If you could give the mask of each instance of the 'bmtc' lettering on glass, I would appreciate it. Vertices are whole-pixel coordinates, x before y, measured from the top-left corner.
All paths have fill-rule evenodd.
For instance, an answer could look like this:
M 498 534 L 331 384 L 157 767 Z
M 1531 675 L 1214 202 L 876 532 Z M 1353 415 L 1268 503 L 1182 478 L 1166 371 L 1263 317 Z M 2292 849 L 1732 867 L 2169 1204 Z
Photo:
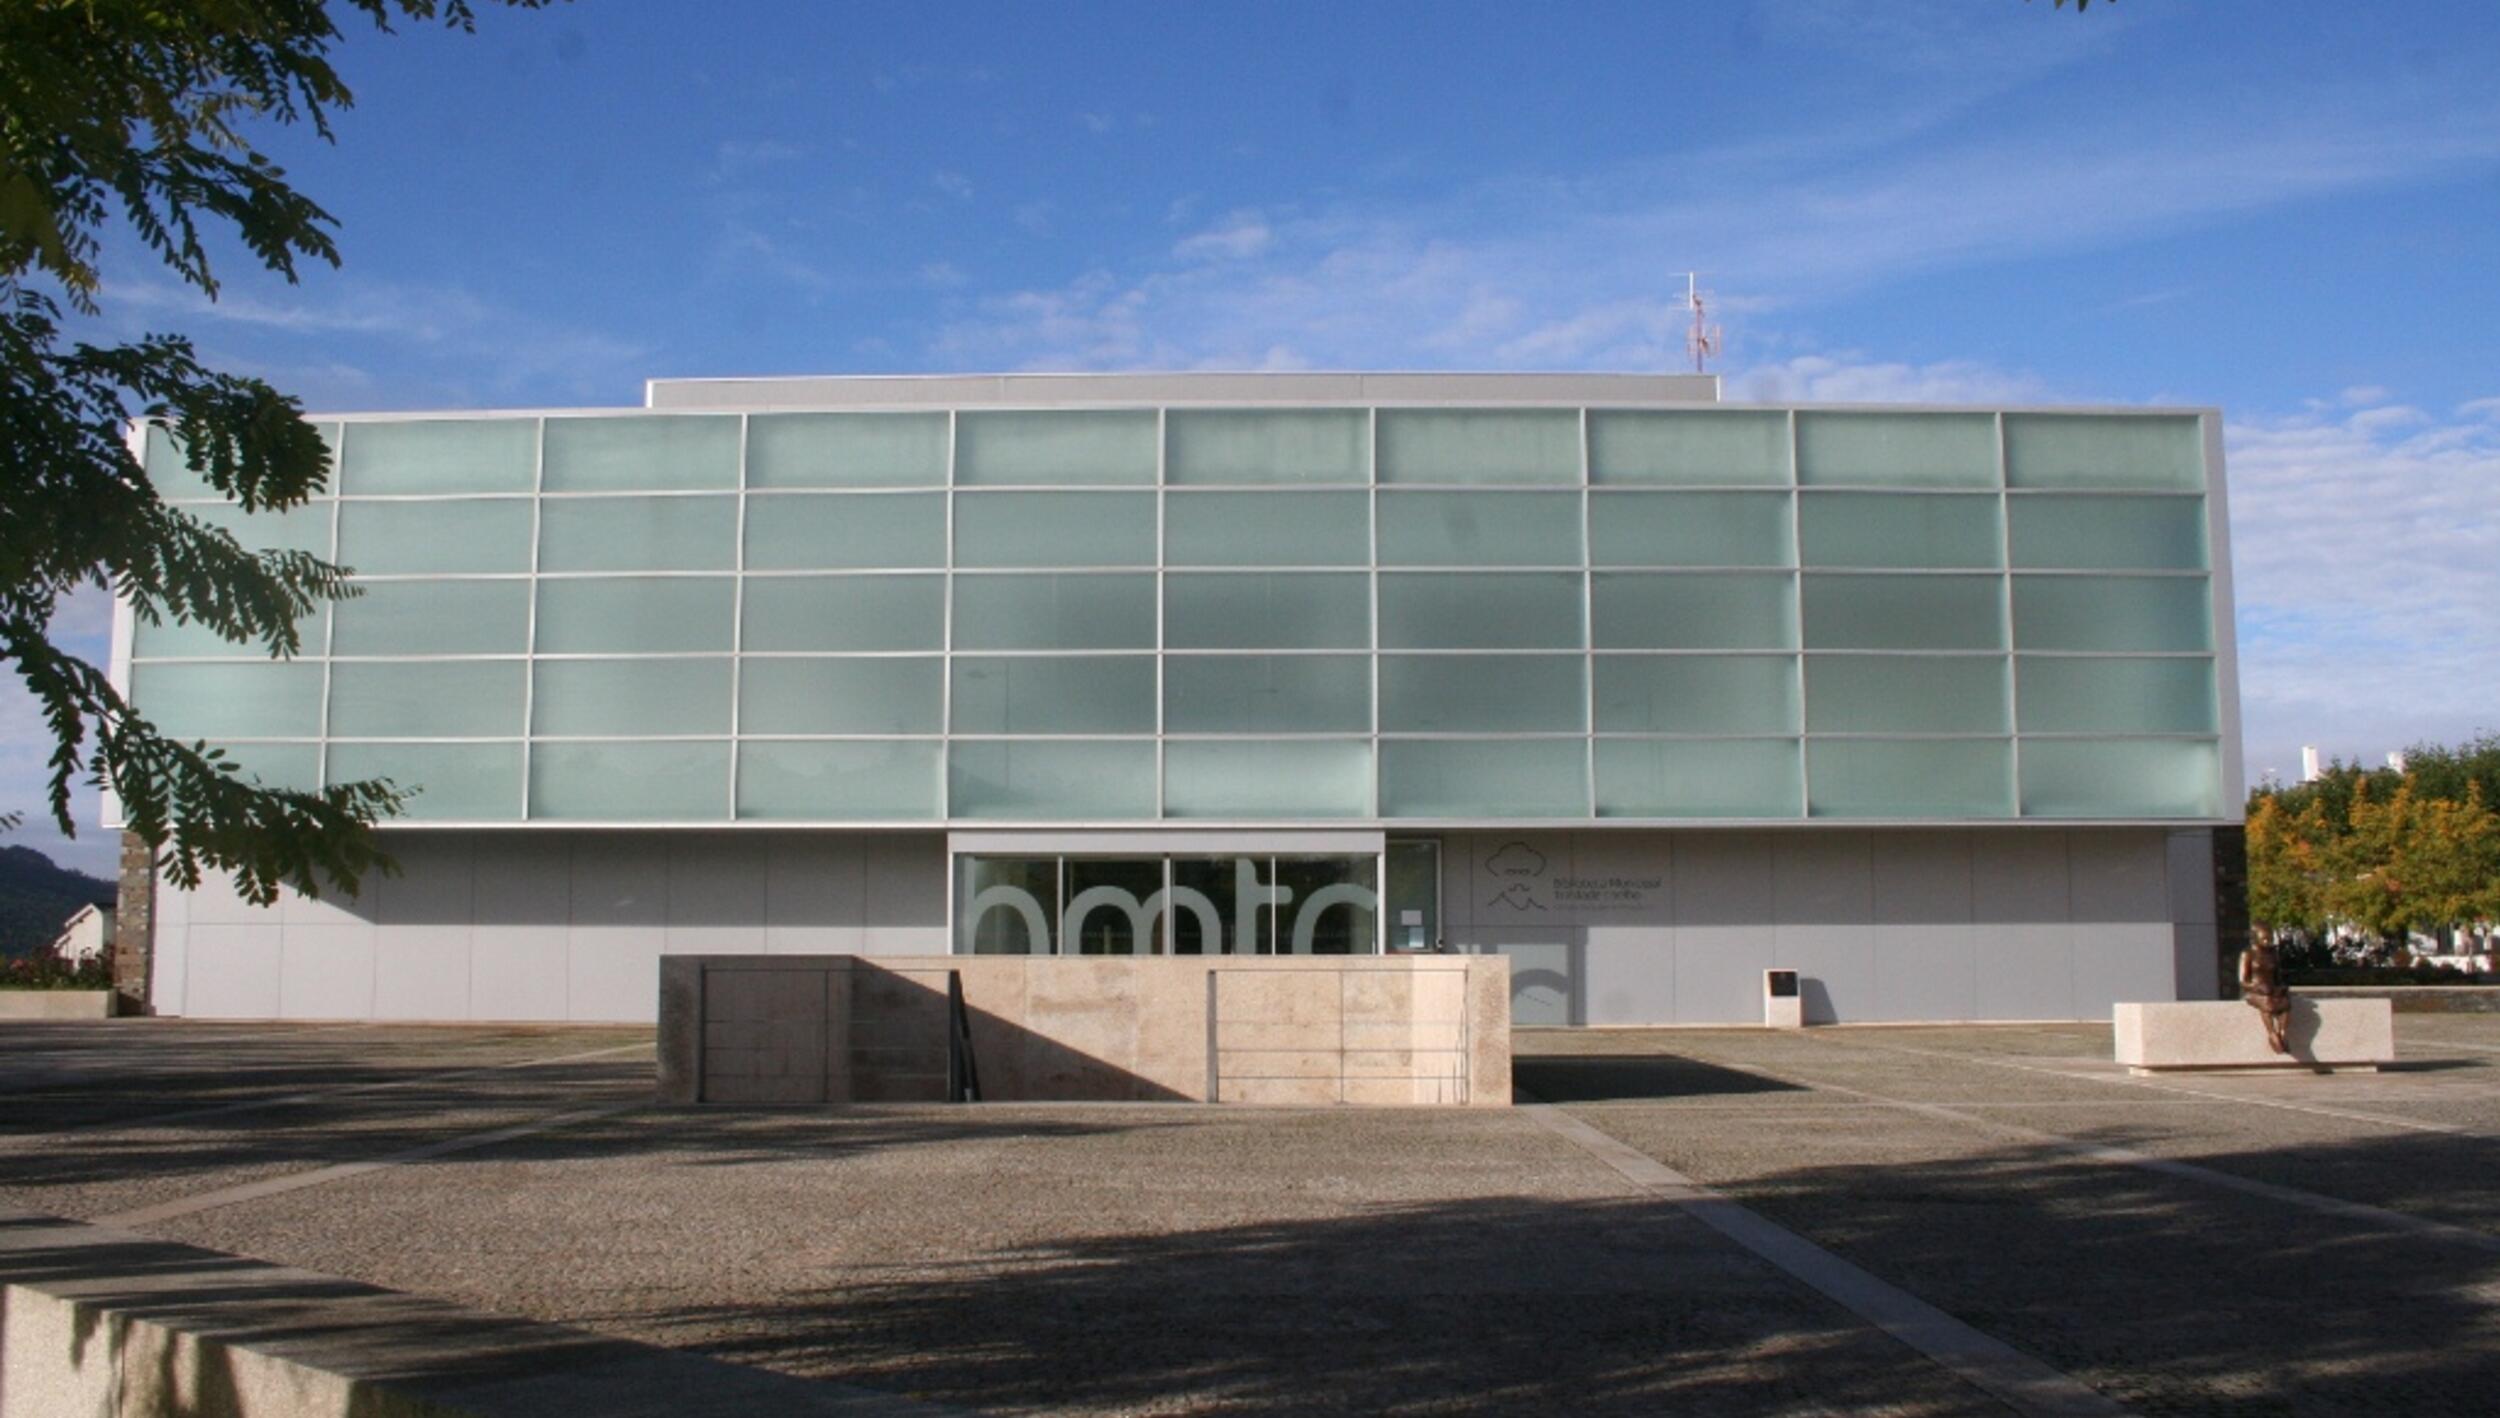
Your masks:
M 1371 886 L 1372 863 L 1365 859 L 1278 859 L 1240 857 L 1175 861 L 1162 886 L 1145 894 L 1099 878 L 1127 874 L 1093 859 L 1065 862 L 1062 870 L 999 872 L 980 859 L 962 859 L 959 869 L 962 897 L 957 926 L 959 949 L 981 953 L 1165 953 L 1164 921 L 1170 917 L 1177 954 L 1370 953 L 1378 898 Z M 1081 876 L 1097 880 L 1069 894 L 1062 909 L 1055 909 L 1060 890 Z M 1161 869 L 1163 862 L 1116 864 Z

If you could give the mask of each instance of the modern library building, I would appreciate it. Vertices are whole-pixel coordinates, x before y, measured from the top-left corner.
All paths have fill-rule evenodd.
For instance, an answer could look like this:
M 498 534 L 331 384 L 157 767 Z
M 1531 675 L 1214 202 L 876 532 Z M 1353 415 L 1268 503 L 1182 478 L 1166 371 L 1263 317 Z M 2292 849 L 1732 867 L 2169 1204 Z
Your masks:
M 2210 410 L 1722 405 L 1712 377 L 1653 375 L 1158 374 L 653 381 L 643 409 L 329 416 L 330 494 L 285 515 L 239 516 L 150 428 L 144 460 L 168 496 L 252 545 L 313 551 L 351 568 L 360 592 L 307 621 L 302 655 L 278 662 L 190 627 L 117 618 L 114 673 L 145 716 L 285 787 L 382 777 L 418 791 L 385 838 L 401 869 L 347 896 L 253 907 L 217 881 L 188 893 L 148 878 L 147 995 L 156 1012 L 218 1018 L 648 1020 L 662 953 L 1334 954 L 1425 950 L 1509 956 L 1520 1024 L 1758 1023 L 1765 969 L 1799 971 L 1809 1021 L 2105 1018 L 2113 1001 L 2213 997 L 2219 986 L 2215 836 L 2238 818 L 2238 727 L 2219 418 Z

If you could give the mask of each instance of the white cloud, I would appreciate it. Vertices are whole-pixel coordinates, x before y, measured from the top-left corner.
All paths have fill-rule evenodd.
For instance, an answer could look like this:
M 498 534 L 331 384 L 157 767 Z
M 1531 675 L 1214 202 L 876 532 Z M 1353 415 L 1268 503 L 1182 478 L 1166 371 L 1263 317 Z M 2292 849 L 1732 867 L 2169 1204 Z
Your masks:
M 1682 151 L 1565 176 L 1495 177 L 1428 203 L 1349 200 L 1289 211 L 1243 208 L 1187 234 L 1156 258 L 984 301 L 935 332 L 930 353 L 1054 367 L 1081 362 L 1106 349 L 1151 349 L 1185 365 L 1288 345 L 1319 364 L 1522 363 L 1535 367 L 1680 365 L 1683 336 L 1670 312 L 1683 268 L 1701 269 L 1721 291 L 1720 312 L 1758 313 L 1846 294 L 1919 272 L 2094 249 L 2309 198 L 2486 165 L 2500 158 L 2500 110 L 2488 96 L 2306 94 L 2276 107 L 2249 103 L 2182 125 L 2175 114 L 2098 113 L 2076 123 L 2043 106 L 2019 122 L 1942 126 L 1909 143 L 1907 128 L 1823 129 L 1714 149 Z M 1090 332 L 1076 328 L 1087 305 L 1100 305 L 1114 325 Z M 1194 198 L 1180 198 L 1163 215 L 1177 225 L 1194 219 Z M 2121 303 L 2154 303 L 2177 295 L 2158 290 Z M 1732 331 L 1741 353 L 1751 320 Z
M 932 174 L 930 179 L 931 185 L 944 194 L 959 201 L 970 201 L 974 194 L 974 188 L 969 178 L 957 171 L 941 170 Z
M 233 281 L 215 302 L 190 288 L 143 281 L 109 283 L 102 294 L 103 326 L 118 339 L 173 321 L 193 332 L 210 364 L 266 377 L 319 411 L 382 406 L 413 407 L 491 403 L 555 388 L 591 399 L 638 388 L 654 349 L 647 344 L 556 321 L 483 299 L 462 286 L 393 282 L 340 272 L 296 288 L 256 274 Z M 378 390 L 364 363 L 386 363 L 407 371 L 388 390 Z
M 1729 374 L 1722 382 L 1728 399 L 1761 402 L 1972 404 L 2054 402 L 2047 385 L 2036 375 L 2003 371 L 1976 361 L 1952 360 L 1919 365 L 1871 360 L 1850 352 L 1839 356 L 1802 356 Z
M 2341 756 L 2375 761 L 2387 751 L 2421 740 L 2456 742 L 2480 730 L 2500 729 L 2500 470 L 2500 429 L 2488 422 L 2442 423 L 2398 404 L 2340 414 L 2319 412 L 2233 420 L 2227 441 L 2245 728 L 2251 777 L 2272 768 L 2296 774 L 2299 746 L 2310 742 Z
M 1184 238 L 1173 247 L 1174 258 L 1186 262 L 1217 260 L 1245 260 L 1264 254 L 1274 243 L 1274 232 L 1258 212 L 1244 209 L 1230 213 L 1215 225 Z

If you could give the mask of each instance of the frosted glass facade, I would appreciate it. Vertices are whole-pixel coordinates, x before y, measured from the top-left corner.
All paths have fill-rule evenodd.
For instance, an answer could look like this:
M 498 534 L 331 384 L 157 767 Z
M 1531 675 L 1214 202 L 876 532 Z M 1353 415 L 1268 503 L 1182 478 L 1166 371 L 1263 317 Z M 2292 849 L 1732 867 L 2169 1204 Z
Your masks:
M 2194 414 L 1480 406 L 1132 407 L 355 419 L 323 427 L 339 457 L 336 492 L 280 519 L 236 516 L 152 429 L 144 461 L 175 503 L 257 544 L 335 555 L 363 593 L 303 622 L 304 653 L 283 664 L 179 626 L 136 626 L 128 684 L 145 714 L 294 786 L 378 775 L 421 786 L 416 821 L 486 823 L 1402 823 L 2211 819 L 2223 813 L 2228 700 L 2215 621 L 2219 491 L 2207 477 L 2207 420 Z

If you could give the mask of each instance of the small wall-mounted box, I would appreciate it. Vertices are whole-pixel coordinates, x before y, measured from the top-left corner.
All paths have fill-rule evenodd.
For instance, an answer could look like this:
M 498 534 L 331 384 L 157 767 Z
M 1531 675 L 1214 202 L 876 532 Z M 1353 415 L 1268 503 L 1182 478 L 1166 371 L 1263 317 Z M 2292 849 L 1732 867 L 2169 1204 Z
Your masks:
M 1764 971 L 1764 1024 L 1772 1028 L 1798 1028 L 1803 1027 L 1802 998 L 1798 971 L 1774 968 Z

